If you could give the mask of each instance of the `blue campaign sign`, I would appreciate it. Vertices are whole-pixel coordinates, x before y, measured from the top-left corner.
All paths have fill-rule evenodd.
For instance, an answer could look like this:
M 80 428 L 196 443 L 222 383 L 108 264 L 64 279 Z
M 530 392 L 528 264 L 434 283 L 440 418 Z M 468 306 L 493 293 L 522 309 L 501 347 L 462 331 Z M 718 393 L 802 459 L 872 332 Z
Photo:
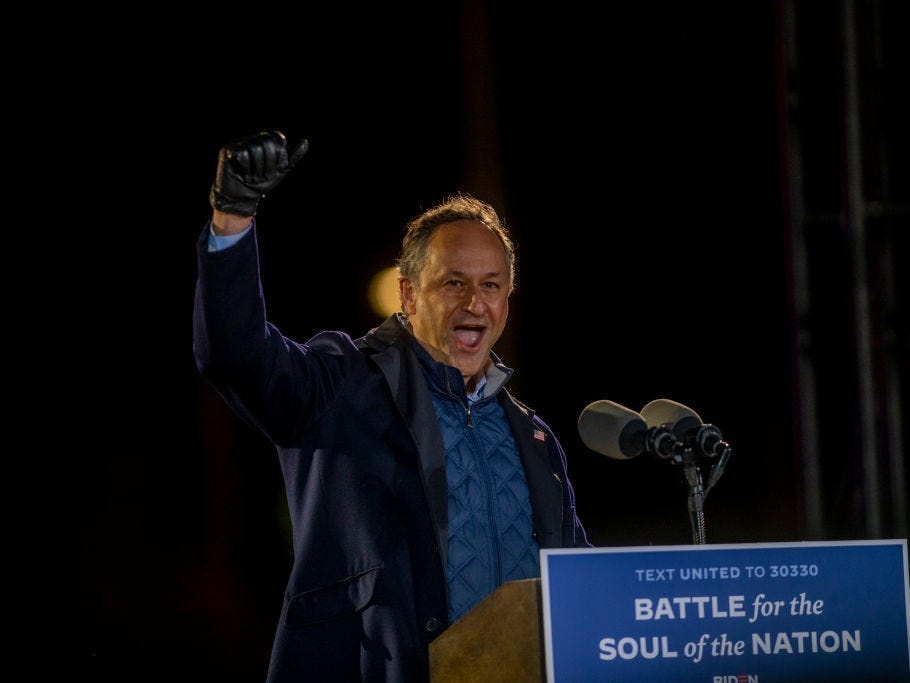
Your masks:
M 906 539 L 893 540 L 563 549 L 541 550 L 541 581 L 547 679 L 550 683 L 693 681 L 708 683 L 855 682 L 910 682 L 910 595 Z

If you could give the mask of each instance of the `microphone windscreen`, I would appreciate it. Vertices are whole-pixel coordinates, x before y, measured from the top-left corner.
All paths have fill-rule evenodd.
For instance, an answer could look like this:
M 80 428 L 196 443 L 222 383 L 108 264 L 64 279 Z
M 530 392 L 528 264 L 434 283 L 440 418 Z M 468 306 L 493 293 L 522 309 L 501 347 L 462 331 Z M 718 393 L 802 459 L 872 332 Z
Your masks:
M 666 426 L 673 432 L 676 437 L 681 439 L 686 433 L 698 428 L 703 424 L 701 419 L 696 412 L 684 405 L 669 399 L 655 399 L 644 406 L 640 413 L 648 427 Z
M 587 447 L 594 451 L 615 459 L 628 459 L 640 455 L 644 449 L 644 439 L 648 426 L 639 414 L 614 402 L 606 400 L 599 400 L 589 404 L 581 413 L 578 422 L 579 436 Z

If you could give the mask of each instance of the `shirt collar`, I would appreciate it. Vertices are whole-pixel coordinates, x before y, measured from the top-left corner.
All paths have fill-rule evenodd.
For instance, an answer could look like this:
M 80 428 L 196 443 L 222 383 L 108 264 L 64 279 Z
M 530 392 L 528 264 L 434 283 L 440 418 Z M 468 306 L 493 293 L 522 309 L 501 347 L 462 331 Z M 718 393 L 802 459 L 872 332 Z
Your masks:
M 484 393 L 484 388 L 487 383 L 487 377 L 485 373 L 477 383 L 474 391 L 467 394 L 467 399 L 469 404 L 473 403 L 483 398 Z M 496 367 L 491 365 L 491 368 Z

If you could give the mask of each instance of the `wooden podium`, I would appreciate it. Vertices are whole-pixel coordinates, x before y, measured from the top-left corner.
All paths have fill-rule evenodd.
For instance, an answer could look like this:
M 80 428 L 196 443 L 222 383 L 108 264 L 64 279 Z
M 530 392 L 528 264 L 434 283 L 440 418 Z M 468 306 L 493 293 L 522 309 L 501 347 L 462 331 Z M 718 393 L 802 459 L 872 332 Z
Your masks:
M 430 643 L 429 650 L 431 683 L 540 683 L 546 680 L 541 612 L 541 579 L 527 579 L 505 583 Z

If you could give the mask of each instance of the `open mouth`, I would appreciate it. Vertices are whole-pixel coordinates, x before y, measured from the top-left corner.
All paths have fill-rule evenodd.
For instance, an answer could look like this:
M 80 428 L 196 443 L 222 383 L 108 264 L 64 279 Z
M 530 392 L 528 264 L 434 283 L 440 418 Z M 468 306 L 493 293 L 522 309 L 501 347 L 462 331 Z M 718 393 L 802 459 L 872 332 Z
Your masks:
M 486 328 L 483 326 L 456 326 L 453 331 L 453 335 L 459 348 L 466 351 L 477 351 L 481 346 L 482 341 L 485 335 Z

